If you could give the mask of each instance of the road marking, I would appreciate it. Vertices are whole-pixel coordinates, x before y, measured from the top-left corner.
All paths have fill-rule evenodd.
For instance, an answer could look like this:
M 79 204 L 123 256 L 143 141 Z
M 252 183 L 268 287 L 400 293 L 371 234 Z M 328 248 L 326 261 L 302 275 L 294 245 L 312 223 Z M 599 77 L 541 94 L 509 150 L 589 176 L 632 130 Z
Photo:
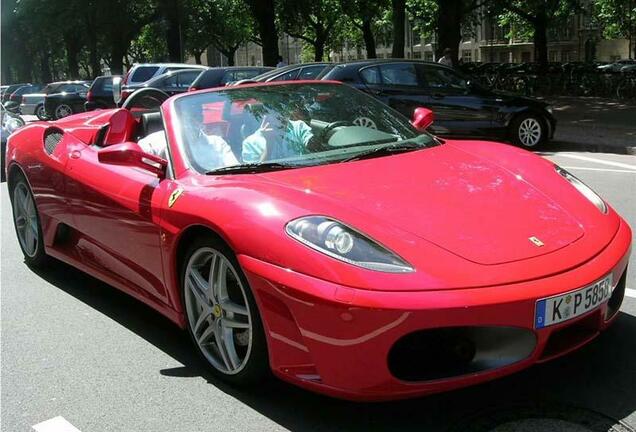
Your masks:
M 579 170 L 597 171 L 606 172 L 625 173 L 629 173 L 636 174 L 636 171 L 631 170 L 619 169 L 597 168 L 588 167 L 572 166 L 567 166 L 561 165 L 564 169 Z
M 61 415 L 32 426 L 32 428 L 38 432 L 81 432 L 65 419 Z
M 566 166 L 560 165 L 563 167 L 562 168 L 574 170 L 580 170 L 597 171 L 606 172 L 625 173 L 629 173 L 636 174 L 636 171 L 628 170 L 615 169 L 601 168 L 584 167 L 574 166 Z
M 636 289 L 626 289 L 625 291 L 625 295 L 632 298 L 636 298 Z
M 563 157 L 585 161 L 603 164 L 610 166 L 616 166 L 614 167 L 624 168 L 632 170 L 636 170 L 636 165 L 632 165 L 619 162 L 609 161 L 601 159 L 578 155 L 566 153 L 555 153 L 554 156 L 557 157 Z

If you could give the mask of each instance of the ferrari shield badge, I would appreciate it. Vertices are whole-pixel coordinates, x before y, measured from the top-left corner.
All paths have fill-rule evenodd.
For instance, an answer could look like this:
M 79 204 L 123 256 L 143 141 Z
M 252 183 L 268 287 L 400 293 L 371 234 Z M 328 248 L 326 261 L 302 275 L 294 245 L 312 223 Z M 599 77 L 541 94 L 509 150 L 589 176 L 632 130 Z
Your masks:
M 529 241 L 533 243 L 535 246 L 540 247 L 544 246 L 544 243 L 538 238 L 534 236 L 530 237 L 529 236 Z
M 168 205 L 170 208 L 174 205 L 178 198 L 182 195 L 184 189 L 178 188 L 174 190 L 169 197 L 168 204 Z

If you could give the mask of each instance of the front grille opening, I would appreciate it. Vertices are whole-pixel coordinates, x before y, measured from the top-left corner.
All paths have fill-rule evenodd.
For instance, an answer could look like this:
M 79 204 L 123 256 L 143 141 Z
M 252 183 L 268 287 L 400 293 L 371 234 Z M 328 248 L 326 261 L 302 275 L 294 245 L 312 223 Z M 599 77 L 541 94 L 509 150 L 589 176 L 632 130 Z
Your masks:
M 572 324 L 555 331 L 550 336 L 540 360 L 546 360 L 556 357 L 582 345 L 596 336 L 599 332 L 599 312 L 597 311 L 587 317 Z
M 605 319 L 608 320 L 612 318 L 619 310 L 622 304 L 624 298 L 625 292 L 626 282 L 627 270 L 626 268 L 613 292 L 608 302 L 608 306 Z
M 57 146 L 62 139 L 64 133 L 60 130 L 55 128 L 50 128 L 45 131 L 44 138 L 44 147 L 47 154 L 51 155 L 54 151 Z
M 536 338 L 533 332 L 523 328 L 486 326 L 484 327 L 457 327 L 422 330 L 407 335 L 398 340 L 390 350 L 388 360 L 389 369 L 396 378 L 406 381 L 424 381 L 448 378 L 504 367 L 528 358 L 536 347 Z

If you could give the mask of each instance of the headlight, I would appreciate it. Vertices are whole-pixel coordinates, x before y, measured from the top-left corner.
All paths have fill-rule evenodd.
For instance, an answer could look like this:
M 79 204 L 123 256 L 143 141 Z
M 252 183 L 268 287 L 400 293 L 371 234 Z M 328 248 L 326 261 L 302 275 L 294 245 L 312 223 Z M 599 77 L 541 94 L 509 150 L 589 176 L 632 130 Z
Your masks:
M 567 180 L 582 194 L 598 208 L 602 213 L 606 214 L 608 210 L 607 206 L 603 200 L 595 192 L 576 177 L 564 169 L 555 164 L 556 171 Z
M 545 108 L 548 113 L 552 115 L 553 113 L 553 106 L 549 105 L 547 106 L 545 107 L 547 108 Z
M 7 115 L 3 120 L 3 127 L 7 132 L 9 134 L 13 133 L 16 130 L 24 125 L 24 124 L 21 120 Z
M 413 268 L 401 258 L 376 242 L 342 223 L 324 216 L 308 216 L 290 221 L 286 226 L 286 231 L 291 237 L 312 248 L 329 256 L 353 265 L 376 271 L 396 273 L 413 272 Z

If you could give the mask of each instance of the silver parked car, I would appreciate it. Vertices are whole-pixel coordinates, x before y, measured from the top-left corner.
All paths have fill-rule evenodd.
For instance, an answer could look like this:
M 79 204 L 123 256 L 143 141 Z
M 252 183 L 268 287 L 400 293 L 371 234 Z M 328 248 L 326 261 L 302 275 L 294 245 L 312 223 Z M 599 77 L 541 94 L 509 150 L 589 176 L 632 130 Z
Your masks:
M 44 106 L 44 97 L 48 94 L 67 92 L 78 92 L 81 90 L 85 91 L 85 81 L 64 81 L 47 84 L 39 93 L 26 94 L 22 96 L 22 101 L 20 105 L 20 111 L 22 115 L 36 115 L 41 120 L 46 120 L 46 116 Z

